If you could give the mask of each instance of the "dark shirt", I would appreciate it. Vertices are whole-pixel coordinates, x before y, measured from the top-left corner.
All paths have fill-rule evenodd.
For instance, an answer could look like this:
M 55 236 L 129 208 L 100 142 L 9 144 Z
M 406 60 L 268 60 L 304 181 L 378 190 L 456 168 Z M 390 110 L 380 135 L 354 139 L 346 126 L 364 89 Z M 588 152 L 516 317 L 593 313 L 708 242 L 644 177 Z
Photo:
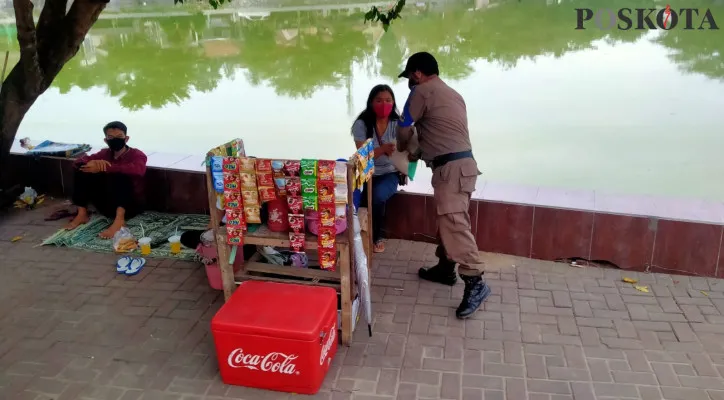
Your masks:
M 141 151 L 137 149 L 128 147 L 128 150 L 116 159 L 110 149 L 106 148 L 94 154 L 81 157 L 75 161 L 75 165 L 79 166 L 93 160 L 107 160 L 111 165 L 106 169 L 105 173 L 113 173 L 122 174 L 130 176 L 133 183 L 134 193 L 136 200 L 143 202 L 144 198 L 144 178 L 146 170 L 147 156 Z

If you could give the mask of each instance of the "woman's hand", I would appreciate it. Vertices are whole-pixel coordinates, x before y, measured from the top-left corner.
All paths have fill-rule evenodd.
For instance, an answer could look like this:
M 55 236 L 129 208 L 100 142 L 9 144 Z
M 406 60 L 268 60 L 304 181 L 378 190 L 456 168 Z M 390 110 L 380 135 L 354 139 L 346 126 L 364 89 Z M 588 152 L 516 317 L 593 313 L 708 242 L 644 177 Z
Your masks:
M 389 156 L 393 153 L 396 147 L 394 143 L 384 143 L 383 145 L 382 143 L 378 149 L 382 152 L 382 154 Z

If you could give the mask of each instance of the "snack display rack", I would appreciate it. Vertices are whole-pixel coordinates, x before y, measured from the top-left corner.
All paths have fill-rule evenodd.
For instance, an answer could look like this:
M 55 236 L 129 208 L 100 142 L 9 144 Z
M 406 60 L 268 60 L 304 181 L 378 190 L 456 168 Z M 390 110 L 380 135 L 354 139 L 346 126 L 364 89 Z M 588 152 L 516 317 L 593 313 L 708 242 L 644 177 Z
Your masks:
M 354 154 L 346 163 L 347 200 L 346 213 L 347 229 L 336 236 L 336 247 L 337 255 L 335 271 L 318 269 L 276 265 L 262 262 L 262 256 L 258 252 L 248 260 L 235 272 L 230 260 L 231 254 L 237 250 L 227 243 L 227 231 L 225 227 L 220 227 L 220 218 L 217 210 L 217 194 L 214 188 L 211 166 L 207 166 L 206 175 L 209 205 L 212 226 L 219 227 L 214 231 L 225 300 L 226 302 L 240 283 L 247 280 L 254 280 L 291 283 L 305 285 L 332 287 L 337 290 L 341 298 L 341 340 L 343 345 L 350 345 L 353 327 L 358 316 L 353 314 L 353 303 L 358 294 L 353 251 L 354 231 L 353 216 L 355 212 L 353 201 L 354 185 L 358 168 Z M 269 246 L 277 248 L 291 248 L 290 234 L 286 232 L 273 232 L 264 224 L 254 231 L 244 232 L 243 245 Z M 365 182 L 368 207 L 365 220 L 361 223 L 367 227 L 361 233 L 368 264 L 371 265 L 372 247 L 371 229 L 372 223 L 372 189 L 371 178 Z M 318 238 L 308 234 L 305 238 L 305 251 L 316 251 L 318 247 Z M 368 271 L 368 281 L 372 280 Z

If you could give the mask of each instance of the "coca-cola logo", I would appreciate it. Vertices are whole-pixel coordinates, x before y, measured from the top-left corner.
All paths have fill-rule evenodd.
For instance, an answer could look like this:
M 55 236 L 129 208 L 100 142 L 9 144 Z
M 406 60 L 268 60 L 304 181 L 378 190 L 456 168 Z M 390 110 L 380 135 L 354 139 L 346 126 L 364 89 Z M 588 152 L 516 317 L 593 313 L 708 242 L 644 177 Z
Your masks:
M 294 362 L 299 356 L 292 354 L 286 354 L 278 352 L 272 352 L 263 356 L 245 353 L 242 348 L 237 348 L 230 353 L 227 360 L 229 366 L 233 368 L 246 368 L 252 370 L 267 372 L 278 373 L 288 375 L 299 375 Z
M 322 365 L 327 357 L 328 354 L 334 344 L 336 344 L 336 335 L 337 331 L 336 324 L 333 324 L 326 341 L 324 343 L 320 355 L 319 364 Z

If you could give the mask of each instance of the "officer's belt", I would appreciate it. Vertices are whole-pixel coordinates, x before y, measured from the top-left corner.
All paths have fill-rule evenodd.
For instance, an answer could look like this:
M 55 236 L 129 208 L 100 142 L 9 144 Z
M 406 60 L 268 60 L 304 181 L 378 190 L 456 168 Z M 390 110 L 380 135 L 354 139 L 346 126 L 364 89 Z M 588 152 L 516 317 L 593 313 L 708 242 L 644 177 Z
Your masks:
M 431 165 L 433 170 L 443 166 L 448 163 L 454 161 L 467 158 L 474 158 L 472 151 L 464 151 L 460 152 L 457 152 L 445 154 L 433 158 Z

